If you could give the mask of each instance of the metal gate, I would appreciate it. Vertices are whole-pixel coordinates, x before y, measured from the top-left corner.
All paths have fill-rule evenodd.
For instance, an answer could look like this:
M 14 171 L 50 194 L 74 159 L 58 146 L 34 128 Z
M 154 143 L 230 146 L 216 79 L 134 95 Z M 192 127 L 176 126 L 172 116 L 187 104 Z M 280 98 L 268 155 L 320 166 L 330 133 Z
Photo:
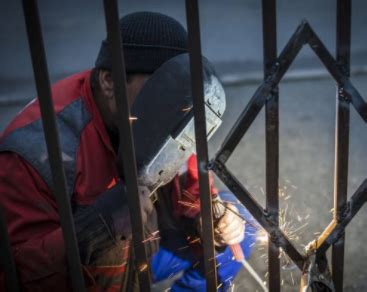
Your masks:
M 207 291 L 217 290 L 216 264 L 214 255 L 212 211 L 209 187 L 208 168 L 212 169 L 245 206 L 260 224 L 268 233 L 270 238 L 269 251 L 269 291 L 280 291 L 280 273 L 279 248 L 283 249 L 301 270 L 307 261 L 307 255 L 299 253 L 279 227 L 279 200 L 278 196 L 279 160 L 279 135 L 278 84 L 304 44 L 308 44 L 320 59 L 338 85 L 337 99 L 338 103 L 336 126 L 336 146 L 334 203 L 335 209 L 334 218 L 329 226 L 320 236 L 314 245 L 317 258 L 322 258 L 328 248 L 332 245 L 332 271 L 336 291 L 343 291 L 344 241 L 344 229 L 363 205 L 367 197 L 367 178 L 347 202 L 349 115 L 349 107 L 351 103 L 366 123 L 367 121 L 367 105 L 349 80 L 350 56 L 351 0 L 337 0 L 337 46 L 336 59 L 332 56 L 306 21 L 301 23 L 279 56 L 277 55 L 276 18 L 276 0 L 262 0 L 264 55 L 264 80 L 257 90 L 213 160 L 209 164 L 207 143 L 202 74 L 199 15 L 197 0 L 186 0 L 186 11 L 189 41 L 192 88 L 194 100 L 194 108 L 201 205 L 201 213 L 203 224 L 203 238 Z M 56 192 L 55 196 L 59 209 L 71 282 L 74 291 L 81 291 L 85 290 L 70 204 L 66 191 L 66 181 L 60 152 L 59 139 L 54 112 L 41 27 L 36 0 L 23 0 L 23 5 L 35 79 L 38 95 L 53 180 Z M 107 32 L 113 59 L 113 66 L 112 70 L 120 122 L 120 134 L 127 138 L 121 147 L 122 158 L 127 188 L 129 209 L 140 210 L 140 203 L 138 197 L 137 175 L 128 101 L 126 97 L 126 80 L 120 33 L 117 0 L 104 0 L 104 4 Z M 246 189 L 226 168 L 226 162 L 264 105 L 266 109 L 266 207 L 264 210 Z M 151 282 L 140 212 L 131 212 L 131 219 L 136 266 L 141 290 L 149 291 Z M 0 210 L 0 259 L 5 275 L 7 291 L 19 291 L 16 267 L 10 248 L 6 225 Z
M 334 208 L 334 217 L 332 221 L 315 242 L 312 247 L 316 255 L 316 262 L 322 260 L 328 248 L 332 245 L 332 273 L 335 291 L 343 291 L 344 250 L 345 238 L 344 229 L 367 200 L 367 178 L 347 202 L 347 187 L 349 144 L 349 108 L 351 103 L 365 122 L 367 122 L 367 105 L 349 79 L 350 65 L 351 15 L 351 0 L 337 0 L 337 27 L 336 58 L 329 52 L 307 21 L 302 21 L 293 34 L 278 57 L 277 52 L 276 19 L 276 0 L 262 0 L 264 64 L 264 80 L 255 93 L 237 121 L 235 125 L 211 163 L 211 167 L 227 186 L 248 209 L 269 235 L 268 253 L 269 257 L 269 291 L 280 291 L 280 271 L 279 248 L 283 250 L 302 271 L 309 255 L 299 253 L 279 227 L 279 198 L 278 194 L 279 168 L 279 101 L 278 84 L 303 46 L 307 43 L 321 61 L 338 85 L 337 96 L 336 140 L 335 149 Z M 265 106 L 266 128 L 266 209 L 262 208 L 249 192 L 226 167 L 226 163 L 240 141 L 264 105 Z

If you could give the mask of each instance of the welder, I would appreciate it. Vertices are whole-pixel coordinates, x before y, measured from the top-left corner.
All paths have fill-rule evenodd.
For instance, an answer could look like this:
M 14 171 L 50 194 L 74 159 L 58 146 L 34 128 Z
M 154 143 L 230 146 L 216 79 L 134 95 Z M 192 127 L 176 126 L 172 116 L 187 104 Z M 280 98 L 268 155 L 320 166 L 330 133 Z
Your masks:
M 136 12 L 123 17 L 120 22 L 127 76 L 127 94 L 132 114 L 137 120 L 132 120 L 139 173 L 139 184 L 151 190 L 140 193 L 144 229 L 146 233 L 153 280 L 157 282 L 181 273 L 172 284 L 172 291 L 205 290 L 199 214 L 200 210 L 198 179 L 193 133 L 192 100 L 190 93 L 189 68 L 186 31 L 177 21 L 163 14 L 150 12 Z M 123 176 L 119 175 L 117 160 L 119 143 L 124 143 L 124 137 L 119 137 L 118 132 L 116 103 L 111 72 L 112 63 L 107 40 L 102 43 L 94 68 L 71 76 L 52 85 L 52 93 L 69 196 L 72 206 L 77 238 L 86 286 L 89 291 L 129 291 L 138 290 L 137 273 L 134 269 L 131 247 L 131 227 Z M 22 110 L 9 125 L 1 136 L 0 151 L 0 203 L 5 211 L 11 244 L 23 291 L 70 291 L 64 244 L 57 206 L 53 193 L 53 184 L 38 102 L 36 98 Z M 244 225 L 244 221 L 233 213 L 240 212 L 245 219 L 251 220 L 245 209 L 237 204 L 232 194 L 220 193 L 226 204 L 233 212 L 226 212 L 215 225 L 215 240 L 220 290 L 227 290 L 240 268 L 240 264 L 232 260 L 232 253 L 227 246 L 240 243 L 247 258 L 253 239 L 251 228 Z M 218 128 L 223 111 L 223 89 L 208 61 L 203 58 L 208 138 Z M 217 191 L 211 181 L 211 194 L 218 195 Z M 151 191 L 157 199 L 153 206 Z

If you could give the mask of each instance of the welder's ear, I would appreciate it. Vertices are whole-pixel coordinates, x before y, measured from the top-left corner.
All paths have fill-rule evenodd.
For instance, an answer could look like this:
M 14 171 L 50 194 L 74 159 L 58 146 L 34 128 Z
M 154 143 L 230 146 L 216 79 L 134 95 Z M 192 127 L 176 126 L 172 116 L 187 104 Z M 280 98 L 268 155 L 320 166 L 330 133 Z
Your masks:
M 98 76 L 100 87 L 100 89 L 103 95 L 104 96 L 109 99 L 112 99 L 114 96 L 114 92 L 112 76 L 111 72 L 106 70 L 100 70 Z

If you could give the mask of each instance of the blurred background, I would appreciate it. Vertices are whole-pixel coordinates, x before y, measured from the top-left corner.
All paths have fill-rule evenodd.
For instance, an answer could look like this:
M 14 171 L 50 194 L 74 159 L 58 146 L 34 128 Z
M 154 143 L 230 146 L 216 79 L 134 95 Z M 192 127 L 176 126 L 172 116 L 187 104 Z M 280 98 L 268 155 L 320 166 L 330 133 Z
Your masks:
M 336 96 L 335 83 L 309 48 L 305 46 L 280 84 L 280 180 L 281 206 L 284 211 L 284 219 L 295 233 L 293 241 L 300 251 L 326 227 L 332 218 L 333 197 L 334 145 Z M 200 17 L 203 54 L 213 62 L 225 86 L 227 97 L 227 109 L 223 125 L 210 143 L 210 151 L 213 155 L 261 82 L 262 74 L 262 29 L 260 0 L 200 0 Z M 39 0 L 39 6 L 50 75 L 53 82 L 69 75 L 93 66 L 101 41 L 105 36 L 105 26 L 102 1 L 92 0 Z M 17 112 L 36 95 L 22 9 L 20 0 L 12 1 L 0 0 L 0 61 L 0 128 L 1 132 Z M 336 0 L 277 0 L 277 10 L 278 52 L 280 52 L 300 22 L 306 18 L 331 53 L 335 53 L 336 31 Z M 261 112 L 228 163 L 229 168 L 261 203 L 265 203 L 265 114 Z M 345 291 L 367 291 L 367 234 L 365 230 L 367 219 L 365 205 L 347 228 L 345 260 Z M 367 101 L 367 41 L 365 28 L 367 24 L 367 2 L 363 0 L 354 0 L 352 14 L 351 81 Z M 352 194 L 367 176 L 367 126 L 351 106 L 351 115 L 348 196 Z M 119 2 L 121 16 L 134 11 L 156 11 L 170 15 L 186 26 L 184 0 L 128 0 Z M 298 291 L 299 271 L 284 259 L 282 269 L 282 291 Z M 250 261 L 266 282 L 266 244 L 258 242 Z M 235 281 L 235 291 L 261 291 L 243 269 Z M 226 188 L 218 181 L 220 188 Z

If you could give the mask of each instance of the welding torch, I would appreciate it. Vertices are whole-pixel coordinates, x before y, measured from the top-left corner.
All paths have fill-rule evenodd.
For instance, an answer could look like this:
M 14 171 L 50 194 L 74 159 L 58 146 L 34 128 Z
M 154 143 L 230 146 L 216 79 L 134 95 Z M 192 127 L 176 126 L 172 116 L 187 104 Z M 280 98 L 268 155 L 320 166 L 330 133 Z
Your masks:
M 237 243 L 229 246 L 234 257 L 236 261 L 241 263 L 244 267 L 256 281 L 262 288 L 263 290 L 267 292 L 268 290 L 264 283 L 257 273 L 247 261 L 245 258 L 244 254 L 241 247 L 239 243 Z M 221 199 L 219 195 L 216 195 L 212 200 L 213 212 L 214 220 L 218 222 L 224 215 L 226 211 L 229 211 L 233 213 L 239 217 L 246 223 L 246 221 L 236 212 L 228 207 Z

